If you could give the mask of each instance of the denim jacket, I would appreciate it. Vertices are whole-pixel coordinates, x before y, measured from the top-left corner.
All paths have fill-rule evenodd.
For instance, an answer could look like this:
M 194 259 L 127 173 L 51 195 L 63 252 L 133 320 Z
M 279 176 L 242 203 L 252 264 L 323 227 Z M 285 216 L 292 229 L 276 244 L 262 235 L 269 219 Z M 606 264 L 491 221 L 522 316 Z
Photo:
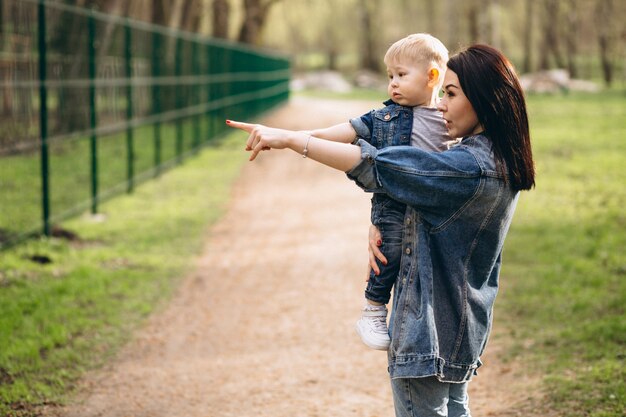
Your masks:
M 382 149 L 389 146 L 410 145 L 411 133 L 413 125 L 413 111 L 411 107 L 401 106 L 390 99 L 384 102 L 385 107 L 371 111 L 357 118 L 351 119 L 350 122 L 357 134 L 357 137 L 366 141 L 378 149 Z M 404 204 L 398 202 L 393 200 L 383 193 L 376 193 L 372 196 L 371 223 L 378 226 L 382 218 L 389 211 L 403 212 L 406 208 Z
M 407 204 L 403 241 L 403 257 L 398 278 L 395 285 L 393 309 L 390 318 L 391 345 L 388 352 L 389 371 L 392 378 L 436 376 L 442 382 L 463 382 L 469 380 L 481 364 L 480 357 L 486 345 L 492 322 L 492 311 L 497 291 L 503 244 L 517 203 L 518 193 L 511 189 L 497 171 L 489 139 L 481 134 L 465 138 L 456 146 L 447 151 L 439 153 L 426 152 L 414 147 L 391 147 L 379 150 L 360 140 L 362 159 L 347 175 L 367 192 L 384 192 L 394 199 Z
M 411 107 L 407 107 L 397 104 L 391 100 L 384 101 L 385 107 L 371 111 L 360 117 L 349 120 L 356 132 L 358 137 L 362 138 L 374 146 L 379 150 L 388 146 L 409 145 L 413 121 L 413 112 Z

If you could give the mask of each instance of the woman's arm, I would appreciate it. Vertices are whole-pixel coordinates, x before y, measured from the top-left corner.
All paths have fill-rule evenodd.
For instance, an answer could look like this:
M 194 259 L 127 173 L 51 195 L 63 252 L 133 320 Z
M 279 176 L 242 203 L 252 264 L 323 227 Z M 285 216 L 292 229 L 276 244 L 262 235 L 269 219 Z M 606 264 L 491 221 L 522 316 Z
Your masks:
M 272 128 L 257 124 L 252 124 L 226 120 L 227 125 L 248 132 L 249 136 L 246 145 L 246 150 L 251 151 L 250 161 L 254 160 L 261 151 L 273 149 L 290 149 L 311 159 L 333 168 L 346 172 L 352 169 L 361 159 L 361 152 L 359 147 L 354 145 L 330 141 L 314 137 L 303 132 Z

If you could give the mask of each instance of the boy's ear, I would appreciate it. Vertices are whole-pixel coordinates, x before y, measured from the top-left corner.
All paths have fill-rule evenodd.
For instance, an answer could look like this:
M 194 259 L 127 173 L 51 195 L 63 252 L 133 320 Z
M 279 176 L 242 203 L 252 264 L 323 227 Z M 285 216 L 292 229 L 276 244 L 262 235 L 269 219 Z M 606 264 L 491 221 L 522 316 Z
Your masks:
M 439 79 L 439 71 L 438 69 L 434 67 L 429 70 L 428 75 L 429 82 L 437 82 Z
M 428 84 L 429 88 L 436 88 L 439 82 L 440 73 L 439 69 L 435 68 L 436 67 L 431 67 L 428 72 Z

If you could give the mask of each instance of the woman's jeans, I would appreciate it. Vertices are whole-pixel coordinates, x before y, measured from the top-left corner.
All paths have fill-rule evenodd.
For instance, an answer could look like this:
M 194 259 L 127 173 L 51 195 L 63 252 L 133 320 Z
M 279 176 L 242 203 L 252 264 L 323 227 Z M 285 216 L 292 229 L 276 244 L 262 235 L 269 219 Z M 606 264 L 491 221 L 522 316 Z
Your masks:
M 442 383 L 435 377 L 426 377 L 424 378 L 410 378 L 392 379 L 391 381 L 396 417 L 471 417 L 469 409 L 469 400 L 467 392 L 468 382 L 462 383 Z

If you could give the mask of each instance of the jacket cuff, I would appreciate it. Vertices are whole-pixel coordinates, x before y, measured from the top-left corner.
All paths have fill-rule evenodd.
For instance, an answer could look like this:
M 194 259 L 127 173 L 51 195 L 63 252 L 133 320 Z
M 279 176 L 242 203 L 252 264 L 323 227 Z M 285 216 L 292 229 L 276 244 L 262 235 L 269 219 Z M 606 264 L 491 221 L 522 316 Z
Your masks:
M 360 116 L 349 120 L 350 123 L 354 129 L 358 137 L 353 141 L 353 144 L 357 144 L 359 138 L 363 138 L 367 140 L 371 138 L 371 133 L 367 125 L 363 121 Z
M 380 184 L 377 178 L 375 166 L 375 160 L 378 150 L 363 139 L 358 139 L 356 145 L 360 146 L 361 150 L 361 161 L 350 170 L 346 172 L 348 178 L 352 180 L 362 189 L 367 192 L 380 192 L 381 190 Z

